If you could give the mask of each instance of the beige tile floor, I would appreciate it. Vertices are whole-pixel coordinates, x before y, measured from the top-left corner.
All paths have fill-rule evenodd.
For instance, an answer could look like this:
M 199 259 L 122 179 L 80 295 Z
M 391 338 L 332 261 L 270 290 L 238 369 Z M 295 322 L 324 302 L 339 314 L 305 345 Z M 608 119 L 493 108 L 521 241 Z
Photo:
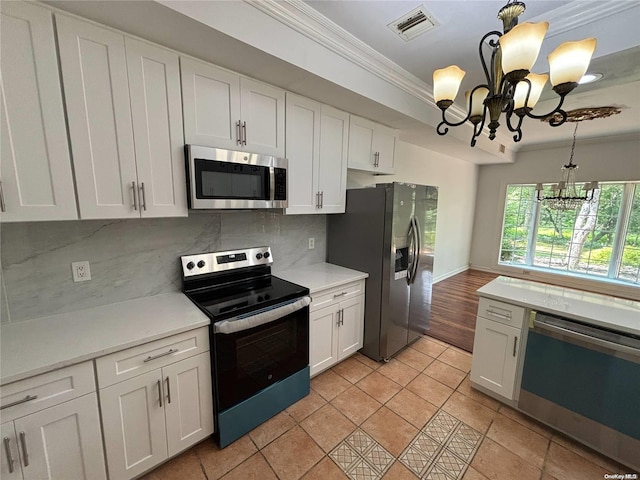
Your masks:
M 205 441 L 146 475 L 144 480 L 252 480 L 292 480 L 373 479 L 398 480 L 422 478 L 449 480 L 519 479 L 524 480 L 602 480 L 606 473 L 629 473 L 629 469 L 563 436 L 471 388 L 469 378 L 471 354 L 425 336 L 386 364 L 379 364 L 358 353 L 311 380 L 309 395 L 224 449 L 217 448 L 212 440 Z

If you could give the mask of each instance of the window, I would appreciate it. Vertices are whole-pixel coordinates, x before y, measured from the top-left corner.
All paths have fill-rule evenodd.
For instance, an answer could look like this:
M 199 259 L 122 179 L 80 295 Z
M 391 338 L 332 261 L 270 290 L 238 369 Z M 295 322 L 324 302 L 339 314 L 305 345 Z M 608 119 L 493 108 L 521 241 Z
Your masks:
M 601 183 L 593 202 L 584 204 L 575 210 L 561 211 L 552 210 L 543 203 L 535 202 L 535 185 L 508 185 L 505 206 L 499 263 L 505 265 L 531 266 L 552 271 L 561 271 L 577 275 L 615 279 L 640 285 L 640 183 Z

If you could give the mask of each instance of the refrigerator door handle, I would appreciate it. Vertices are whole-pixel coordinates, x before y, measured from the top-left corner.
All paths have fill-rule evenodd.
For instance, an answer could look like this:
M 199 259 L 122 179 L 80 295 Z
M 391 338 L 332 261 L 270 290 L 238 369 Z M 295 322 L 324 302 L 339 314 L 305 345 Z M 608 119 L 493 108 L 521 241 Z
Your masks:
M 409 285 L 413 282 L 411 277 L 413 270 L 413 265 L 415 261 L 415 247 L 414 243 L 415 241 L 414 224 L 413 217 L 410 221 L 409 228 L 407 235 L 408 239 L 408 254 L 407 279 L 407 284 Z
M 419 266 L 420 258 L 421 244 L 420 233 L 420 229 L 418 221 L 415 215 L 412 219 L 413 225 L 413 231 L 415 239 L 414 242 L 415 250 L 414 254 L 413 269 L 411 275 L 411 284 L 415 283 L 415 280 Z

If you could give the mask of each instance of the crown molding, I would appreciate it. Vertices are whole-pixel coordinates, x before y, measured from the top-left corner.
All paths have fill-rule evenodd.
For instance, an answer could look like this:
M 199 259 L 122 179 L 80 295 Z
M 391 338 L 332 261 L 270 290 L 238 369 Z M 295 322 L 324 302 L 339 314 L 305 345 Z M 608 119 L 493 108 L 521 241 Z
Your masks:
M 300 0 L 244 0 L 245 2 L 343 58 L 432 107 L 439 110 L 433 98 L 432 87 L 387 58 Z M 452 106 L 448 111 L 460 120 L 467 115 L 460 107 Z
M 526 20 L 531 22 L 548 21 L 550 25 L 545 38 L 551 38 L 565 33 L 576 28 L 601 20 L 610 16 L 619 14 L 627 10 L 634 8 L 638 8 L 640 4 L 634 1 L 574 1 L 552 10 L 542 15 Z

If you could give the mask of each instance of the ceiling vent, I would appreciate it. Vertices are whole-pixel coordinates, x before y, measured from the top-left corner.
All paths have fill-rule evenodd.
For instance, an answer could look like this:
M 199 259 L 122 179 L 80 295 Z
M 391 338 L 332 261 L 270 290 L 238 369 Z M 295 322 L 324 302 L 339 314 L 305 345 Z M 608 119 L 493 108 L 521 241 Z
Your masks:
M 391 30 L 407 42 L 423 34 L 437 26 L 439 26 L 439 24 L 432 14 L 422 5 L 413 10 L 387 25 Z

